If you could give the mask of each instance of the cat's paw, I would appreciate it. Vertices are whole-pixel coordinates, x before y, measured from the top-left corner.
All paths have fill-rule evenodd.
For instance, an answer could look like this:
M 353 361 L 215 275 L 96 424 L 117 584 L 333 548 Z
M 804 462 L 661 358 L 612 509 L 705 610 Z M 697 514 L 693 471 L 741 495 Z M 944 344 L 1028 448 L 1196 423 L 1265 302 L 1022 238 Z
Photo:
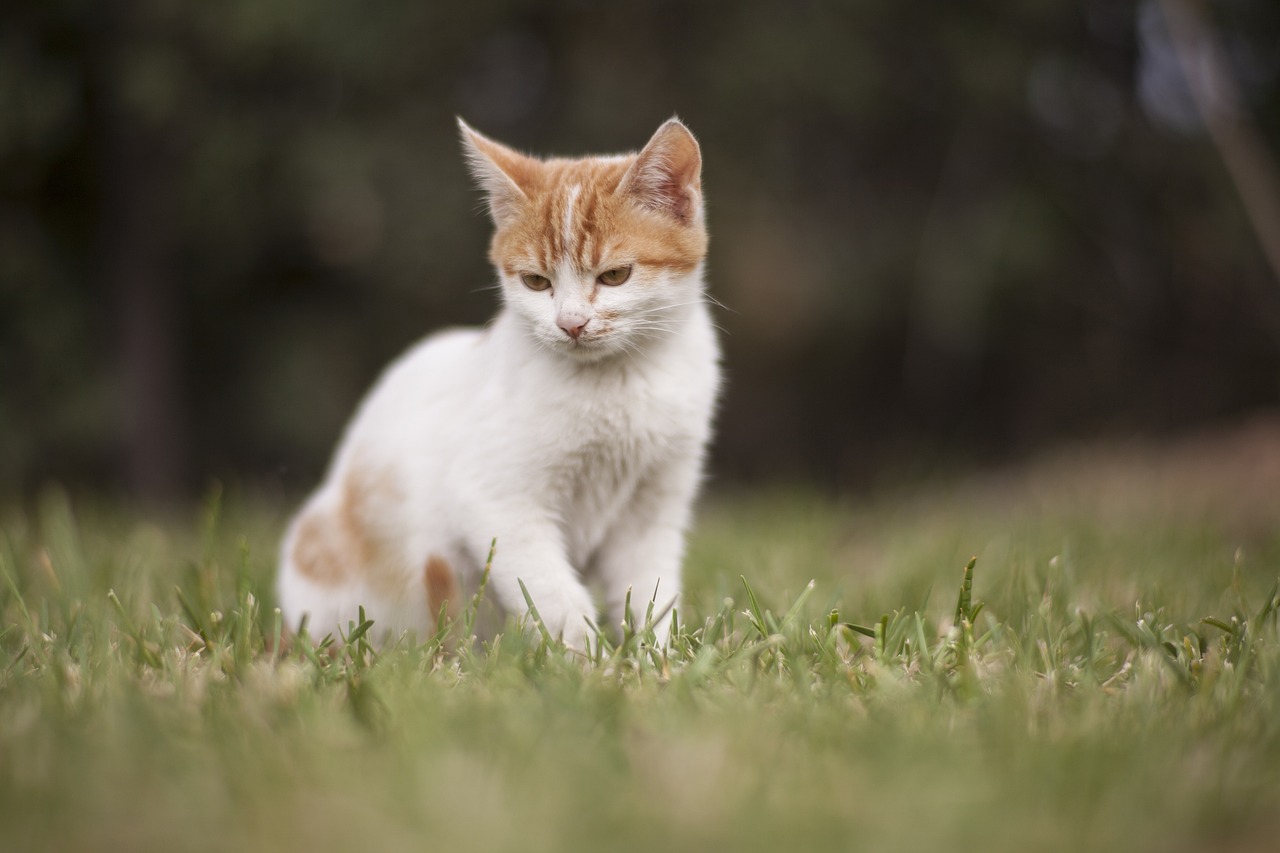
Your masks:
M 585 588 L 566 589 L 544 594 L 533 603 L 542 628 L 553 638 L 560 638 L 568 648 L 576 652 L 586 653 L 590 650 L 589 641 L 594 641 L 595 635 L 588 620 L 594 616 L 594 603 Z

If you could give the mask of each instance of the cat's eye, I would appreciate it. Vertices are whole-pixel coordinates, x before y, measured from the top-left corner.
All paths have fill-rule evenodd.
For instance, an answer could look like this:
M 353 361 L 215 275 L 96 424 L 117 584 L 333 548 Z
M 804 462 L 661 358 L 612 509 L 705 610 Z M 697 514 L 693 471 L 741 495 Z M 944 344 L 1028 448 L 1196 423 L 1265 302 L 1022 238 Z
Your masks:
M 525 273 L 521 275 L 521 280 L 525 286 L 534 291 L 546 291 L 551 285 L 550 280 L 546 277 L 538 274 L 530 273 Z
M 629 279 L 632 270 L 631 266 L 623 266 L 607 270 L 599 275 L 597 280 L 601 284 L 609 286 L 615 286 L 623 284 Z

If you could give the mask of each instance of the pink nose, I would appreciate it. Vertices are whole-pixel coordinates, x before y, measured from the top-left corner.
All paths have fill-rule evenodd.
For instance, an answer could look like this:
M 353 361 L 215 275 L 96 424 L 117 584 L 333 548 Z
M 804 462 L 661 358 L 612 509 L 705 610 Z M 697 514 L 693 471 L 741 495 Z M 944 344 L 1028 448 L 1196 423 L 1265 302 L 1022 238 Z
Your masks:
M 581 320 L 575 317 L 558 318 L 558 326 L 568 335 L 573 339 L 577 340 L 587 324 L 588 320 Z

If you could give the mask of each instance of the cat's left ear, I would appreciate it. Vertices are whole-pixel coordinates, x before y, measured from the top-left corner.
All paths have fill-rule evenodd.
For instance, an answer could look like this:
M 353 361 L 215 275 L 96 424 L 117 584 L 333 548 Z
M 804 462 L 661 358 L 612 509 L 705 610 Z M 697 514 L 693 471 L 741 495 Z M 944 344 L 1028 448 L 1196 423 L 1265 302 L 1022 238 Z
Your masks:
M 539 163 L 536 159 L 522 154 L 477 132 L 458 117 L 458 123 L 467 164 L 474 178 L 486 195 L 491 218 L 499 227 L 515 218 L 528 200 L 527 192 L 534 184 Z
M 619 191 L 631 194 L 645 206 L 668 215 L 684 224 L 689 224 L 701 216 L 701 155 L 697 141 L 683 123 L 673 117 L 664 123 L 638 155 L 619 184 Z

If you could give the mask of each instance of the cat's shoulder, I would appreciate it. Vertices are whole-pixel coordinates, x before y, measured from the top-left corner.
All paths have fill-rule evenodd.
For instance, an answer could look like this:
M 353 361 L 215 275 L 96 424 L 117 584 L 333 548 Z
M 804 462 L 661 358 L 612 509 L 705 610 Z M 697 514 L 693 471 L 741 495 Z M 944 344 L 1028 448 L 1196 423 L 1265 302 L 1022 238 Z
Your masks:
M 412 344 L 406 351 L 388 365 L 387 374 L 408 370 L 437 369 L 447 363 L 474 358 L 477 350 L 482 349 L 489 335 L 488 327 L 450 327 L 436 331 Z
M 385 417 L 388 409 L 399 411 L 406 407 L 418 408 L 424 404 L 448 398 L 457 386 L 475 382 L 487 372 L 486 340 L 488 333 L 486 329 L 458 327 L 438 331 L 416 342 L 384 368 L 365 400 L 366 417 L 373 415 Z
M 406 357 L 429 351 L 442 353 L 473 348 L 485 342 L 490 333 L 489 327 L 471 327 L 458 326 L 444 328 L 433 332 L 414 343 L 406 353 Z

